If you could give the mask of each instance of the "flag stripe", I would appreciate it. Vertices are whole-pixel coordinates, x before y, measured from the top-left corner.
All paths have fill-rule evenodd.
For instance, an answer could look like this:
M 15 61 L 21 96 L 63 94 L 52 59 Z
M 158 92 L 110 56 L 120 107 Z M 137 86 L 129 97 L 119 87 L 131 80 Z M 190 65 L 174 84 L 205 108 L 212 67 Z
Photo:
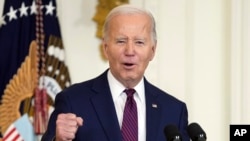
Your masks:
M 22 141 L 23 140 L 19 133 L 13 124 L 8 128 L 8 129 L 5 134 L 3 138 L 3 141 Z
M 5 138 L 9 138 L 7 137 L 11 136 L 12 133 L 16 130 L 12 124 L 10 127 L 6 132 Z
M 21 138 L 20 134 L 16 134 L 14 138 L 13 137 L 13 141 L 21 140 Z

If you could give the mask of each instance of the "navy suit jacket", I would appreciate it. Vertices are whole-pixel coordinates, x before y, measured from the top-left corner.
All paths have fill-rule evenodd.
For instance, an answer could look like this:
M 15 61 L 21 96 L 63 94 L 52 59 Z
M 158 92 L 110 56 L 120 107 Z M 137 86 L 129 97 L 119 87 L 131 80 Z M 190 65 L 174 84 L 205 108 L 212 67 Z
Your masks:
M 107 71 L 96 78 L 82 83 L 75 84 L 59 93 L 56 97 L 55 102 L 55 111 L 51 114 L 47 130 L 43 136 L 41 141 L 51 141 L 55 135 L 56 123 L 57 115 L 61 113 L 73 113 L 80 117 L 82 117 L 84 121 L 83 126 L 79 127 L 75 139 L 77 141 L 122 141 L 122 137 L 117 117 L 116 112 L 108 82 L 107 77 Z M 182 102 L 170 95 L 157 88 L 151 84 L 144 78 L 145 86 L 146 108 L 146 141 L 166 141 L 164 133 L 164 127 L 169 124 L 175 124 L 179 129 L 182 135 L 184 141 L 190 141 L 187 133 L 188 115 L 187 111 L 186 104 Z M 151 105 L 158 105 L 154 106 Z

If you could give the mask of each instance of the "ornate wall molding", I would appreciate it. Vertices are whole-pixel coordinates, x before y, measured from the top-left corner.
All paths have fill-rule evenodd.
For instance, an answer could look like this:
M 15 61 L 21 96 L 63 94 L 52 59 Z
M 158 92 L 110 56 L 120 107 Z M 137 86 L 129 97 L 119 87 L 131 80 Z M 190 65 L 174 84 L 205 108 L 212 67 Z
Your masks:
M 250 103 L 248 102 L 250 98 L 249 94 L 250 90 L 249 86 L 250 84 L 250 40 L 249 42 L 250 34 L 250 14 L 249 16 L 250 8 L 250 2 L 247 0 L 232 0 L 231 3 L 232 8 L 232 12 L 231 23 L 232 23 L 231 30 L 231 87 L 230 85 L 231 91 L 231 123 L 249 123 L 250 115 L 249 111 L 250 109 Z

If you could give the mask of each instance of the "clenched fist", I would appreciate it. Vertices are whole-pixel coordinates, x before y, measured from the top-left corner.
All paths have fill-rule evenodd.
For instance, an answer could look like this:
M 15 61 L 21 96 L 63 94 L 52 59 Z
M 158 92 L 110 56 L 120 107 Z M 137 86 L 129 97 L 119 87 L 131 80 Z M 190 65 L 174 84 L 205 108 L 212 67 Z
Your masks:
M 65 113 L 67 114 L 59 114 L 56 121 L 56 133 L 55 140 L 58 141 L 70 141 L 74 139 L 77 131 L 78 127 L 83 125 L 83 119 L 81 117 L 77 117 L 75 114 L 69 113 Z

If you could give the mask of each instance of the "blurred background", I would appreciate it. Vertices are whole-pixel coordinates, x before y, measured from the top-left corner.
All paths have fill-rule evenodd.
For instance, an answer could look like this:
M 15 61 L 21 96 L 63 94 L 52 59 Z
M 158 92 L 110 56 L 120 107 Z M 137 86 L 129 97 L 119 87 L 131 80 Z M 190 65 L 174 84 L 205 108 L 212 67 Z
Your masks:
M 198 122 L 207 134 L 208 141 L 229 141 L 229 128 L 230 124 L 250 124 L 250 37 L 250 0 L 129 0 L 129 3 L 149 9 L 155 17 L 157 26 L 158 38 L 157 52 L 155 57 L 148 67 L 146 74 L 146 78 L 158 87 L 185 102 L 187 105 L 189 113 L 189 122 Z M 96 7 L 100 1 L 96 0 L 76 0 L 72 1 L 64 0 L 57 0 L 57 9 L 66 56 L 66 60 L 70 74 L 72 83 L 76 83 L 90 79 L 100 74 L 108 67 L 108 63 L 102 58 L 100 47 L 101 40 L 96 37 L 97 24 L 93 19 L 97 11 Z M 0 1 L 0 12 L 2 12 L 3 1 Z

